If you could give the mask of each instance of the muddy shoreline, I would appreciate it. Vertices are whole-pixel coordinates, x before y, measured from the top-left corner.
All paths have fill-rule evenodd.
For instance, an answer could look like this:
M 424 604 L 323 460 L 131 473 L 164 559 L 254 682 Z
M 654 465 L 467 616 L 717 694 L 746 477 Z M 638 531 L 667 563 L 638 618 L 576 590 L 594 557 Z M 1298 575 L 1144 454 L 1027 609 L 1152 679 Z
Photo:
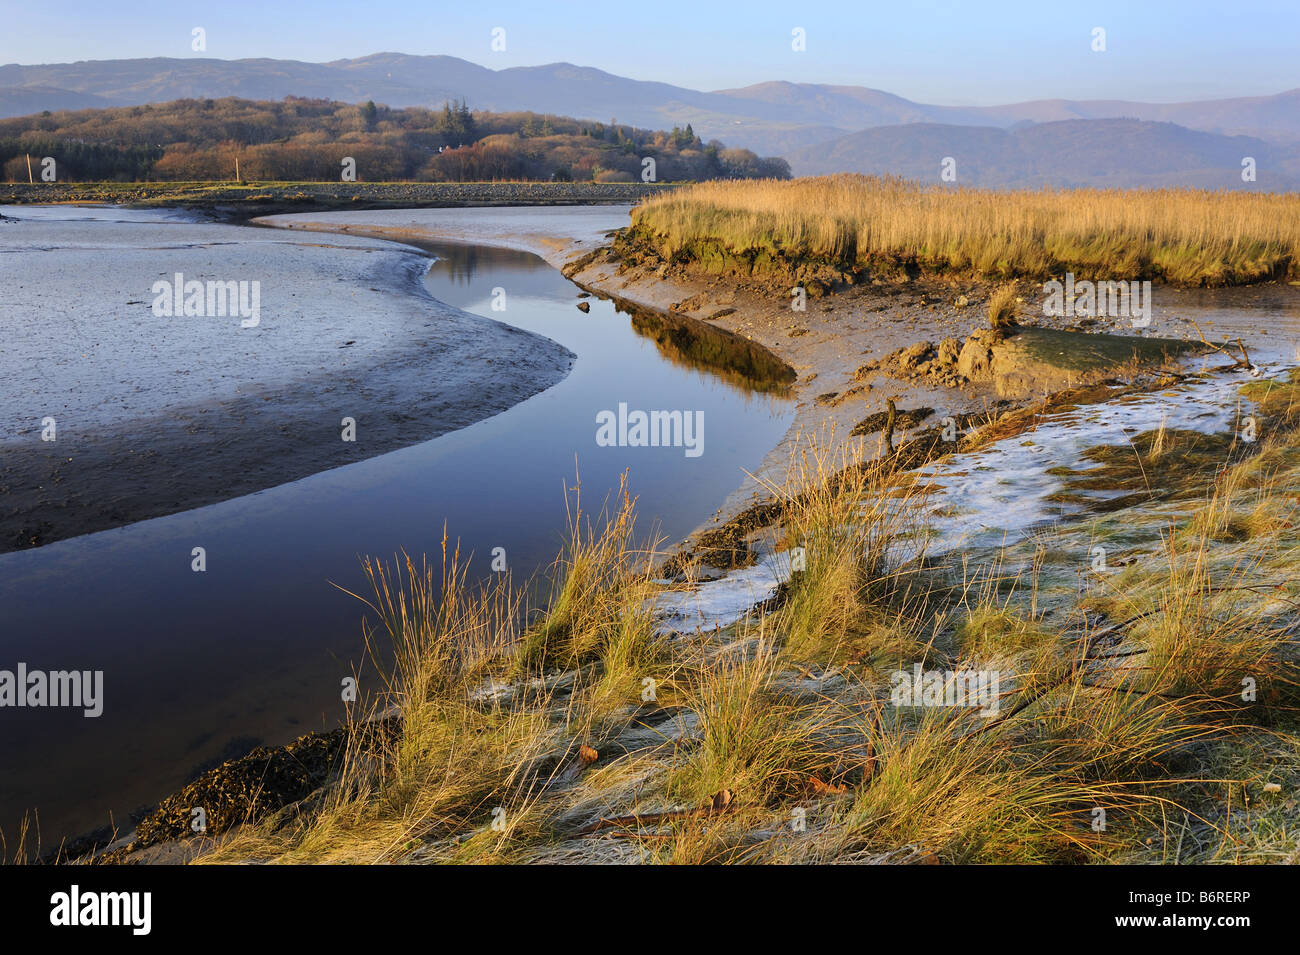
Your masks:
M 22 415 L 16 433 L 0 443 L 0 555 L 224 501 L 435 438 L 502 412 L 565 378 L 575 355 L 549 339 L 439 303 L 422 286 L 420 259 L 399 270 L 364 272 L 367 259 L 358 256 L 358 291 L 385 303 L 390 325 L 378 333 L 366 322 L 342 313 L 326 334 L 339 337 L 339 346 L 310 361 L 286 357 L 285 367 L 250 371 L 241 361 L 213 356 L 214 369 L 200 374 L 237 382 L 201 398 L 172 377 L 136 379 L 132 409 L 103 418 L 64 407 L 62 399 L 46 399 L 58 425 L 56 440 L 42 440 L 41 416 Z M 270 334 L 278 333 L 274 321 L 316 327 L 315 316 L 295 305 L 282 316 L 268 315 Z M 85 350 L 96 346 L 111 324 L 83 325 L 78 338 Z M 45 375 L 79 374 L 76 364 L 45 368 Z M 303 273 L 324 294 L 327 274 Z M 341 440 L 345 417 L 355 421 L 353 440 Z M 138 328 L 157 320 L 127 312 Z M 466 387 L 466 373 L 482 383 L 483 387 Z M 429 372 L 440 368 L 461 369 L 456 375 Z M 344 248 L 337 254 L 359 256 Z
M 1106 373 L 1075 373 L 1065 367 L 1044 367 L 1016 382 L 1009 379 L 949 382 L 936 375 L 890 374 L 883 366 L 889 357 L 922 343 L 963 342 L 987 329 L 986 302 L 996 282 L 902 278 L 839 288 L 832 294 L 807 297 L 803 312 L 791 308 L 790 289 L 784 285 L 681 268 L 650 267 L 623 261 L 612 250 L 591 249 L 570 256 L 564 274 L 581 287 L 650 308 L 689 316 L 751 339 L 787 361 L 799 375 L 792 388 L 798 402 L 795 421 L 782 442 L 767 455 L 757 470 L 723 502 L 713 520 L 696 533 L 720 527 L 761 502 L 765 485 L 783 484 L 787 468 L 804 435 L 831 436 L 838 445 L 864 433 L 862 425 L 885 413 L 891 400 L 900 409 L 930 409 L 931 413 L 898 430 L 901 438 L 943 420 L 1004 413 L 1009 407 L 1106 377 Z M 1198 338 L 1194 324 L 1158 304 L 1157 337 L 1173 339 Z M 1077 329 L 1072 321 L 1034 314 L 1027 285 L 1020 308 L 1024 321 L 1047 335 Z M 1286 289 L 1283 293 L 1300 303 L 1300 290 Z M 1105 330 L 1133 334 L 1125 327 Z
M 495 369 L 491 388 L 472 391 L 434 384 L 416 397 L 369 384 L 372 377 L 381 380 L 392 365 L 355 369 L 337 380 L 290 383 L 231 400 L 168 409 L 165 414 L 134 422 L 123 432 L 81 435 L 74 446 L 32 441 L 6 447 L 0 471 L 0 487 L 5 503 L 0 519 L 0 553 L 26 549 L 228 500 L 439 437 L 504 411 L 563 379 L 573 359 L 557 346 L 538 348 L 525 333 L 512 330 L 517 343 L 507 351 L 510 370 Z M 357 440 L 341 441 L 339 423 L 349 408 L 374 409 L 357 418 Z M 420 362 L 418 351 L 409 361 Z

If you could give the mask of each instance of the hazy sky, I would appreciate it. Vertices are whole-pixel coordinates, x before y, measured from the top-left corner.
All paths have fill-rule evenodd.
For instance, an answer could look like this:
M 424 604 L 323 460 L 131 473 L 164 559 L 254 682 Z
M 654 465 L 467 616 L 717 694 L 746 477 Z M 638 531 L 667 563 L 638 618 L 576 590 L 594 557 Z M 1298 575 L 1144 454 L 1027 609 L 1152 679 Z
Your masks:
M 1242 4 L 1202 0 L 931 2 L 908 0 L 845 2 L 721 2 L 665 0 L 487 2 L 296 0 L 122 0 L 0 1 L 0 62 L 24 64 L 154 56 L 268 57 L 323 61 L 383 51 L 455 55 L 494 68 L 566 61 L 623 75 L 708 90 L 776 79 L 877 87 L 918 101 L 946 104 L 988 104 L 1038 98 L 1120 98 L 1159 101 L 1273 93 L 1300 87 L 1300 0 L 1253 0 Z M 191 29 L 206 30 L 207 54 L 191 52 Z M 791 50 L 791 30 L 806 30 L 806 52 Z M 506 51 L 491 51 L 494 27 L 505 28 Z M 1106 52 L 1091 50 L 1095 27 L 1105 28 Z

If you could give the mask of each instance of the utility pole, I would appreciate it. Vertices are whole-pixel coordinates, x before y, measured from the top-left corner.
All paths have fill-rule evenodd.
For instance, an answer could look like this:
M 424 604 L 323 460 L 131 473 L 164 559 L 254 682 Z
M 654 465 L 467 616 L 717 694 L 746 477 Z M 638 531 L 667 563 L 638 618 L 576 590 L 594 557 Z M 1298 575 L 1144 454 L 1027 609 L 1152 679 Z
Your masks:
M 238 156 L 236 154 L 235 158 L 236 180 L 237 183 L 241 181 L 240 177 Z
M 26 157 L 27 167 L 29 175 L 29 184 L 34 184 L 34 182 L 30 160 L 30 155 L 25 153 Z

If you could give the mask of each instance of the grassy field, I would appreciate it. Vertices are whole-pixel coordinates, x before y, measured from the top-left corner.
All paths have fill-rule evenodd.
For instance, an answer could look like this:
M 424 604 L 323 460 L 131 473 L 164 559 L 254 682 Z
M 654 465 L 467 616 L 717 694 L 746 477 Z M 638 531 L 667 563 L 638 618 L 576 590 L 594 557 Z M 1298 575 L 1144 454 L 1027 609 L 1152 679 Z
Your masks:
M 633 213 L 636 240 L 668 260 L 725 268 L 739 262 L 761 265 L 768 261 L 827 263 L 844 271 L 914 269 L 922 272 L 991 278 L 1040 278 L 1072 272 L 1081 280 L 1157 280 L 1188 285 L 1229 285 L 1300 276 L 1300 195 L 1180 190 L 1078 190 L 1011 192 L 920 185 L 899 180 L 849 175 L 783 181 L 704 183 L 645 200 Z
M 356 721 L 385 712 L 384 731 L 355 732 L 330 783 L 305 801 L 210 840 L 200 861 L 363 862 L 941 862 L 945 863 L 1278 862 L 1300 859 L 1295 811 L 1300 780 L 1300 567 L 1293 536 L 1300 496 L 1300 382 L 1252 382 L 1260 441 L 1159 429 L 1089 454 L 1107 468 L 1067 475 L 1066 492 L 1097 504 L 1086 516 L 1008 547 L 933 560 L 917 556 L 926 488 L 906 471 L 813 441 L 793 460 L 789 485 L 772 489 L 782 511 L 773 540 L 803 547 L 807 561 L 775 600 L 726 629 L 673 640 L 657 633 L 649 602 L 661 591 L 626 496 L 593 514 L 574 509 L 568 547 L 555 563 L 547 612 L 526 612 L 521 591 L 505 583 L 483 590 L 469 586 L 454 548 L 436 562 L 369 563 L 371 639 L 397 652 L 382 695 Z M 961 671 L 998 674 L 992 714 L 942 698 Z M 897 674 L 918 668 L 943 675 L 936 697 L 898 701 Z M 1114 566 L 1089 570 L 1088 553 L 1105 545 Z M 1120 508 L 1084 491 L 1123 491 Z
M 485 182 L 233 182 L 196 181 L 192 182 L 0 183 L 0 203 L 115 203 L 145 206 L 184 206 L 209 207 L 220 205 L 247 207 L 248 215 L 260 215 L 279 210 L 316 211 L 322 209 L 415 208 L 433 206 L 631 203 L 676 187 L 662 183 L 620 183 L 503 181 Z

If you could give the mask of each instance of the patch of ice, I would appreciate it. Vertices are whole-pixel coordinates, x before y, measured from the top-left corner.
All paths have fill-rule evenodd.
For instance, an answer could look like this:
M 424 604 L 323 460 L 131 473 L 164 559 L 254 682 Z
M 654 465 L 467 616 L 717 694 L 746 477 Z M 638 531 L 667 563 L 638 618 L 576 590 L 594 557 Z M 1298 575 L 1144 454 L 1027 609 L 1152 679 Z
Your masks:
M 1082 471 L 1097 466 L 1083 457 L 1089 447 L 1126 442 L 1140 433 L 1162 427 L 1215 433 L 1231 429 L 1253 406 L 1236 393 L 1244 379 L 1240 373 L 1226 373 L 1182 384 L 1156 394 L 1121 399 L 1055 415 L 1032 432 L 1004 439 L 978 452 L 962 454 L 919 468 L 917 473 L 932 489 L 925 503 L 929 516 L 927 541 L 916 545 L 932 556 L 966 547 L 999 547 L 1023 538 L 1028 532 L 1061 516 L 1062 507 L 1048 498 L 1062 488 L 1062 478 L 1048 472 L 1059 467 Z M 688 592 L 666 592 L 655 601 L 663 632 L 692 633 L 730 625 L 775 593 L 778 585 L 790 577 L 788 551 L 765 556 L 755 565 L 700 584 Z M 1281 367 L 1260 365 L 1262 374 L 1281 372 Z
M 743 617 L 756 605 L 772 597 L 781 583 L 790 578 L 790 562 L 788 550 L 762 556 L 754 565 L 733 571 L 720 578 L 700 583 L 691 591 L 666 591 L 656 599 L 655 610 L 660 616 L 658 632 L 687 634 L 727 626 Z
M 1022 538 L 1028 531 L 1061 516 L 1063 507 L 1048 498 L 1062 488 L 1062 478 L 1048 472 L 1058 467 L 1085 471 L 1098 466 L 1084 457 L 1084 452 L 1094 446 L 1121 444 L 1146 431 L 1161 428 L 1220 432 L 1231 429 L 1252 406 L 1236 393 L 1243 380 L 1241 374 L 1221 374 L 1138 398 L 1130 397 L 1055 415 L 1032 432 L 1007 438 L 983 450 L 926 465 L 915 472 L 934 489 L 926 503 L 931 515 L 927 554 L 938 555 L 962 547 L 994 547 Z

